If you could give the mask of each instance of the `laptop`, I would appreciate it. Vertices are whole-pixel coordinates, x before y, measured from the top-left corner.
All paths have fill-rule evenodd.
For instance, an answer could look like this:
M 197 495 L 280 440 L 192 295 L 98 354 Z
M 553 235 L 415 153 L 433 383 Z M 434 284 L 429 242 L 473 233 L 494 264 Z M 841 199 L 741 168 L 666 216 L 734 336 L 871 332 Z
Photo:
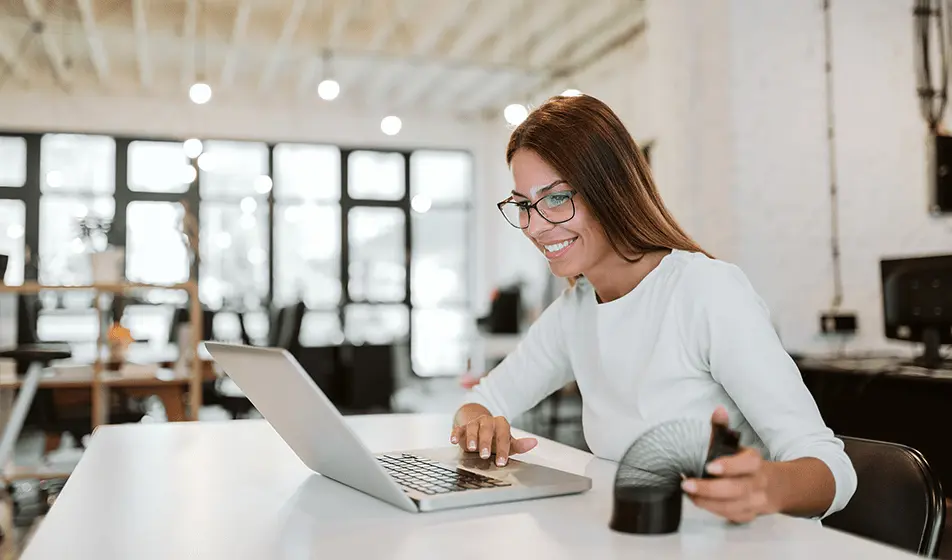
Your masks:
M 205 342 L 205 349 L 308 468 L 329 478 L 409 512 L 426 512 L 579 493 L 591 489 L 591 479 L 570 473 L 513 459 L 504 467 L 495 466 L 493 458 L 485 459 L 454 446 L 373 454 L 351 430 L 340 413 L 292 355 L 283 349 Z

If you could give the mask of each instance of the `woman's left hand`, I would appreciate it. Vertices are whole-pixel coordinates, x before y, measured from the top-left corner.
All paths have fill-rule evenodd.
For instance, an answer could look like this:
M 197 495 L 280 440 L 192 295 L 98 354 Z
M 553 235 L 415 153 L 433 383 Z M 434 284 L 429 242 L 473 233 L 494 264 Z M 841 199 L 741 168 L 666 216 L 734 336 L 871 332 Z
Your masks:
M 716 478 L 700 479 L 687 479 L 683 481 L 682 488 L 695 505 L 737 523 L 746 523 L 761 515 L 775 513 L 780 510 L 772 501 L 769 490 L 770 484 L 771 463 L 763 459 L 758 451 L 752 448 L 743 447 L 740 452 L 734 455 L 722 457 L 708 464 L 705 469 Z M 727 412 L 719 407 L 712 417 L 712 423 L 727 424 Z

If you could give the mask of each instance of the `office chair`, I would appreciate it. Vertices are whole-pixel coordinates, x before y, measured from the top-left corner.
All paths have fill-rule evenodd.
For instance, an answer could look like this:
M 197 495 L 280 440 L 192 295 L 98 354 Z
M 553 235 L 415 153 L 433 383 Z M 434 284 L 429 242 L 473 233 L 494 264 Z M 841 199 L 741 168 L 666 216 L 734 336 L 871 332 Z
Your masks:
M 840 437 L 859 477 L 857 488 L 851 500 L 844 509 L 825 518 L 823 522 L 825 526 L 907 550 L 925 557 L 937 558 L 945 517 L 945 501 L 940 482 L 921 453 L 904 445 L 849 437 Z

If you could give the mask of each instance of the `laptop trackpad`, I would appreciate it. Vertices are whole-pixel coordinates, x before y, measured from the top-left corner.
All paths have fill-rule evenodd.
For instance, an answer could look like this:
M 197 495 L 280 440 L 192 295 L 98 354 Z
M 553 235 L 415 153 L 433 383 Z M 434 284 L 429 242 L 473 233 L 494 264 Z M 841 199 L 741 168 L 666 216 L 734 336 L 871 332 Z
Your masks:
M 409 451 L 405 452 L 437 461 L 451 467 L 455 467 L 514 484 L 535 486 L 564 483 L 566 479 L 573 476 L 568 473 L 511 458 L 506 466 L 500 467 L 494 464 L 495 456 L 483 460 L 477 453 L 467 453 L 455 446 Z

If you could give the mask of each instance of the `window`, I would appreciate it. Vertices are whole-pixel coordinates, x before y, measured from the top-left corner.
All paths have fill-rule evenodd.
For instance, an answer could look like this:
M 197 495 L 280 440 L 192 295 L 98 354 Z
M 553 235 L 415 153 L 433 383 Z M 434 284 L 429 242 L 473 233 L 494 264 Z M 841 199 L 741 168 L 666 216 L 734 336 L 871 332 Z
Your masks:
M 208 141 L 204 143 L 204 150 L 199 157 L 201 208 L 199 219 L 201 263 L 200 268 L 200 299 L 212 307 L 232 306 L 237 309 L 250 310 L 258 309 L 264 304 L 268 294 L 270 259 L 268 248 L 269 213 L 268 196 L 272 188 L 272 180 L 269 174 L 269 150 L 266 144 L 252 142 Z
M 182 144 L 178 142 L 158 142 L 132 141 L 128 149 L 128 186 L 131 191 L 140 192 L 169 193 L 184 193 L 195 180 L 197 173 L 186 154 Z
M 128 203 L 126 222 L 126 276 L 129 281 L 167 285 L 188 281 L 190 267 L 188 252 L 182 232 L 182 221 L 184 217 L 184 209 L 181 203 L 142 201 Z
M 12 284 L 24 281 L 25 241 L 40 232 L 34 254 L 40 283 L 78 286 L 92 282 L 91 252 L 124 243 L 126 277 L 131 281 L 169 285 L 187 280 L 194 264 L 182 233 L 184 220 L 197 221 L 200 235 L 199 294 L 203 304 L 222 311 L 216 317 L 215 332 L 235 340 L 240 333 L 237 311 L 242 313 L 245 329 L 256 344 L 266 343 L 272 309 L 304 301 L 306 308 L 299 341 L 308 346 L 409 341 L 414 371 L 426 376 L 460 373 L 465 366 L 474 325 L 470 305 L 470 254 L 472 159 L 466 152 L 429 150 L 408 152 L 365 149 L 351 150 L 328 145 L 217 140 L 145 140 L 81 134 L 50 133 L 0 136 L 0 253 L 9 255 L 10 264 L 3 280 Z M 43 311 L 37 322 L 43 340 L 67 340 L 92 349 L 98 330 L 91 292 L 41 292 Z M 173 307 L 186 303 L 180 290 L 141 290 L 122 318 L 138 338 L 164 338 Z M 38 148 L 39 169 L 27 165 Z M 24 189 L 23 185 L 39 185 L 39 191 Z M 26 222 L 38 214 L 39 224 Z
M 53 285 L 85 285 L 93 282 L 89 253 L 92 248 L 101 249 L 106 242 L 99 233 L 94 233 L 87 237 L 83 237 L 81 225 L 85 223 L 109 223 L 114 218 L 115 202 L 112 197 L 97 197 L 45 195 L 40 198 L 39 219 L 39 281 L 44 284 Z
M 114 193 L 115 187 L 115 142 L 111 137 L 67 134 L 47 134 L 42 137 L 41 146 L 41 192 L 46 193 L 82 192 L 100 194 Z
M 24 278 L 24 249 L 25 219 L 25 204 L 22 200 L 0 200 L 0 254 L 7 256 L 6 269 L 0 269 L 4 285 L 22 285 Z
M 403 154 L 398 153 L 357 151 L 350 154 L 349 160 L 348 193 L 351 198 L 369 200 L 400 200 L 406 192 L 404 167 L 405 161 Z
M 468 203 L 472 193 L 472 162 L 470 154 L 454 151 L 416 151 L 410 157 L 412 252 L 411 276 L 412 330 L 411 356 L 414 371 L 425 376 L 464 372 L 469 354 L 473 320 L 469 305 L 469 234 L 470 228 Z
M 0 187 L 21 187 L 25 184 L 26 178 L 26 154 L 27 148 L 25 139 L 21 137 L 10 137 L 0 136 Z
M 348 290 L 351 298 L 355 301 L 389 302 L 404 301 L 406 286 L 406 252 L 404 231 L 405 215 L 403 210 L 392 208 L 358 207 L 350 210 L 348 226 L 348 241 L 350 249 L 349 276 Z

